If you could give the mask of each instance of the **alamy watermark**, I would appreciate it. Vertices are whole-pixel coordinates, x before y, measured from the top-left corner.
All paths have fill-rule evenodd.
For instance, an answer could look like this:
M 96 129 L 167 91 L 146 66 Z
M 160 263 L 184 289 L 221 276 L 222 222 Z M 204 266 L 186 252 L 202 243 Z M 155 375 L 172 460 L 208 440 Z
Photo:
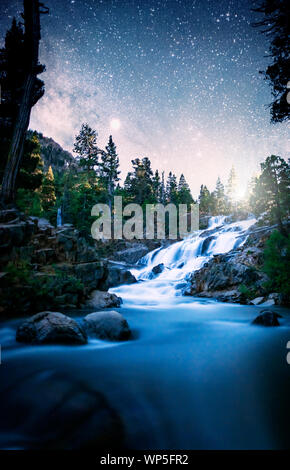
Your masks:
M 97 204 L 92 207 L 91 215 L 99 218 L 92 224 L 91 231 L 92 237 L 96 240 L 119 240 L 124 238 L 128 240 L 137 239 L 163 239 L 167 238 L 173 240 L 182 239 L 199 230 L 199 204 L 191 204 L 189 212 L 187 204 L 181 204 L 177 205 L 170 203 L 166 205 L 160 204 L 146 204 L 145 209 L 138 204 L 127 204 L 123 209 L 122 196 L 115 196 L 112 210 L 108 204 Z

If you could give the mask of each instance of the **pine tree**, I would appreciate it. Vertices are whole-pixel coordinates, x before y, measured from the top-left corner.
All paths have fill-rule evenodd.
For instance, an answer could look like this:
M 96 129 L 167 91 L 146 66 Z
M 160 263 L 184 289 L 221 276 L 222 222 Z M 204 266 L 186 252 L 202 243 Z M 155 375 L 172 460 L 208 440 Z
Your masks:
M 235 201 L 235 197 L 237 190 L 237 175 L 234 166 L 232 166 L 229 176 L 227 184 L 226 192 L 227 202 L 229 212 L 233 211 L 236 205 Z
M 83 124 L 81 128 L 80 133 L 76 136 L 76 140 L 74 146 L 74 151 L 78 156 L 79 166 L 92 175 L 95 176 L 98 166 L 98 157 L 102 152 L 97 146 L 97 132 L 91 128 L 88 124 Z
M 152 181 L 153 190 L 156 201 L 156 202 L 161 203 L 162 201 L 162 188 L 160 176 L 158 170 L 156 170 L 153 178 Z
M 226 200 L 224 186 L 221 181 L 220 177 L 219 176 L 216 183 L 216 187 L 214 191 L 215 208 L 214 210 L 216 215 L 222 215 L 226 213 Z
M 45 212 L 49 212 L 52 208 L 56 202 L 55 187 L 54 175 L 51 166 L 50 166 L 47 172 L 44 177 L 42 186 L 41 191 L 41 198 L 42 206 Z
M 209 215 L 211 211 L 211 207 L 212 199 L 210 192 L 207 187 L 206 185 L 201 185 L 199 197 L 199 209 L 201 214 L 204 215 Z
M 112 206 L 112 199 L 116 183 L 120 180 L 119 175 L 120 174 L 119 167 L 119 159 L 117 154 L 116 147 L 110 135 L 108 144 L 106 147 L 106 151 L 102 153 L 101 159 L 100 170 L 101 179 L 105 186 L 108 193 L 109 205 Z
M 166 196 L 165 179 L 165 174 L 163 170 L 162 174 L 161 187 L 161 201 L 159 201 L 163 204 L 165 204 Z
M 25 142 L 21 166 L 17 179 L 17 188 L 21 188 L 28 189 L 33 191 L 40 187 L 42 183 L 43 177 L 43 161 L 41 157 L 41 149 L 38 138 L 34 133 L 32 136 L 27 138 Z
M 175 174 L 173 174 L 170 170 L 168 177 L 166 185 L 166 199 L 168 203 L 177 203 L 178 201 L 178 192 L 177 179 Z
M 181 204 L 185 204 L 189 205 L 194 202 L 193 201 L 193 200 L 190 189 L 183 174 L 181 174 L 178 186 L 178 202 Z
M 283 226 L 283 220 L 289 216 L 290 196 L 290 165 L 282 158 L 271 154 L 261 165 L 262 172 L 259 178 L 256 179 L 256 183 L 250 201 L 251 207 L 256 215 L 265 214 L 270 220 L 270 221 L 278 224 L 279 231 L 283 234 L 285 234 L 285 230 Z
M 130 179 L 127 180 L 127 183 L 131 186 L 128 189 L 131 196 L 135 202 L 142 205 L 148 203 L 154 203 L 155 201 L 152 178 L 153 174 L 151 167 L 151 162 L 147 157 L 141 158 L 143 159 L 137 158 L 132 161 L 133 171 L 130 175 Z

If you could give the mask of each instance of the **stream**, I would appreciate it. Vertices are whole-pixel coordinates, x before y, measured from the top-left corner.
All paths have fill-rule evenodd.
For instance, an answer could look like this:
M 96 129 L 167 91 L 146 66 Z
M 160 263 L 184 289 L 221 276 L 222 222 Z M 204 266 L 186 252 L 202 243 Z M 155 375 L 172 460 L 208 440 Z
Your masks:
M 1 358 L 0 375 L 0 411 L 7 421 L 5 390 L 17 387 L 25 377 L 36 372 L 56 371 L 60 374 L 68 374 L 88 384 L 91 389 L 101 392 L 121 418 L 125 428 L 125 447 L 133 449 L 281 449 L 289 447 L 288 431 L 290 420 L 290 365 L 286 364 L 287 344 L 290 339 L 290 323 L 289 310 L 279 307 L 274 307 L 283 317 L 279 328 L 268 328 L 251 325 L 252 321 L 263 307 L 221 303 L 213 300 L 181 296 L 181 291 L 187 275 L 200 267 L 215 254 L 225 253 L 245 243 L 249 228 L 255 223 L 254 219 L 228 224 L 223 216 L 211 219 L 209 228 L 165 248 L 158 248 L 144 257 L 132 271 L 139 283 L 114 288 L 110 290 L 123 298 L 123 305 L 119 310 L 127 320 L 134 334 L 133 341 L 119 343 L 91 340 L 84 346 L 32 346 L 16 344 L 15 333 L 19 320 L 3 323 L 0 327 Z M 1 421 L 0 448 L 28 448 L 24 431 L 11 423 L 5 427 Z M 152 267 L 164 264 L 164 271 L 152 277 Z M 8 405 L 13 406 L 7 394 Z M 25 393 L 34 393 L 32 388 Z M 79 311 L 76 318 L 82 318 Z

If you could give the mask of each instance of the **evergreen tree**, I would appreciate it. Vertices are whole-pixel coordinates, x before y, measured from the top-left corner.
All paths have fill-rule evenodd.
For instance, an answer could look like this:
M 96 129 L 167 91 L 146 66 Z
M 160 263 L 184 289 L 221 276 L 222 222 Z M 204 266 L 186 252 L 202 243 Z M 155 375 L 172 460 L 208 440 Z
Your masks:
M 176 175 L 174 174 L 170 171 L 168 177 L 166 185 L 166 199 L 168 203 L 178 203 L 178 189 Z
M 17 188 L 21 188 L 28 189 L 33 191 L 40 187 L 42 183 L 43 177 L 43 162 L 41 156 L 41 150 L 40 145 L 38 139 L 35 134 L 27 138 L 24 145 L 24 149 L 23 154 L 21 167 L 17 179 Z
M 41 200 L 43 209 L 46 213 L 50 211 L 53 207 L 55 204 L 56 200 L 54 175 L 51 166 L 50 166 L 47 172 L 44 177 L 42 186 L 41 191 Z
M 270 155 L 261 165 L 262 174 L 257 179 L 250 201 L 253 212 L 257 215 L 264 213 L 271 221 L 278 224 L 279 230 L 282 234 L 286 232 L 283 227 L 283 220 L 289 215 L 290 195 L 290 166 L 284 159 L 278 156 Z
M 227 184 L 226 192 L 227 202 L 229 212 L 233 211 L 236 207 L 237 205 L 235 201 L 235 198 L 237 190 L 237 175 L 234 166 L 232 166 L 229 176 Z
M 102 153 L 101 159 L 100 170 L 101 178 L 105 185 L 105 187 L 108 193 L 109 204 L 111 208 L 112 203 L 112 199 L 116 183 L 120 180 L 119 175 L 120 174 L 119 167 L 119 159 L 117 154 L 116 147 L 110 135 L 108 144 L 106 147 L 106 151 Z
M 78 156 L 79 166 L 89 173 L 90 173 L 91 177 L 95 176 L 98 166 L 98 157 L 102 152 L 97 146 L 97 132 L 91 128 L 88 124 L 83 124 L 81 128 L 80 133 L 76 136 L 76 140 L 74 146 L 74 151 Z
M 222 215 L 226 213 L 226 200 L 224 186 L 221 181 L 220 177 L 219 176 L 216 183 L 216 187 L 214 191 L 214 205 L 215 203 L 214 211 L 216 215 Z
M 154 176 L 152 180 L 153 191 L 155 198 L 156 202 L 161 203 L 162 201 L 162 186 L 160 177 L 159 172 L 160 171 L 156 170 Z
M 272 122 L 281 122 L 289 119 L 289 104 L 287 101 L 287 84 L 289 80 L 290 60 L 290 24 L 289 20 L 290 14 L 290 3 L 282 0 L 264 0 L 255 11 L 263 14 L 265 18 L 253 26 L 263 28 L 262 32 L 267 34 L 271 39 L 270 48 L 270 55 L 272 62 L 263 73 L 265 80 L 269 82 L 272 89 L 273 101 L 271 105 L 271 114 Z
M 178 186 L 178 202 L 181 204 L 185 204 L 189 205 L 193 203 L 193 200 L 190 189 L 183 174 L 181 174 Z
M 165 179 L 165 174 L 163 170 L 162 174 L 161 187 L 161 203 L 164 204 L 165 204 L 166 196 Z
M 290 291 L 290 286 L 289 282 L 290 272 L 290 237 L 282 235 L 279 231 L 274 231 L 267 241 L 264 253 L 264 261 L 263 270 L 267 275 L 269 279 L 265 286 L 268 292 L 278 292 L 284 294 L 289 303 Z
M 210 192 L 207 187 L 206 185 L 201 185 L 200 192 L 198 200 L 199 200 L 199 209 L 201 214 L 204 215 L 209 215 L 211 211 L 212 202 L 212 198 Z
M 147 203 L 154 203 L 155 201 L 152 178 L 153 174 L 151 167 L 151 161 L 146 157 L 141 159 L 137 158 L 132 160 L 133 172 L 130 173 L 126 179 L 126 184 L 128 193 L 134 202 L 143 205 Z

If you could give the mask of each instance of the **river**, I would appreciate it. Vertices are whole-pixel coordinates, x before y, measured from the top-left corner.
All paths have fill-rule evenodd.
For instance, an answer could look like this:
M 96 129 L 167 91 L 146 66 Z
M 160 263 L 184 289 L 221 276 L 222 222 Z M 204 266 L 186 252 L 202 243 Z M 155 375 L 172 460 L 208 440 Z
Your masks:
M 226 252 L 245 243 L 248 228 L 256 221 L 250 220 L 229 224 L 222 218 L 214 218 L 207 234 L 201 233 L 165 248 L 156 250 L 145 257 L 133 272 L 139 278 L 139 283 L 110 289 L 123 298 L 123 305 L 119 310 L 126 318 L 134 334 L 133 341 L 118 343 L 90 340 L 88 345 L 79 347 L 59 346 L 25 346 L 15 344 L 15 331 L 18 321 L 7 322 L 0 328 L 0 341 L 2 349 L 0 372 L 0 411 L 6 407 L 4 391 L 21 383 L 23 377 L 38 371 L 57 371 L 61 374 L 70 374 L 88 384 L 92 389 L 102 392 L 121 418 L 125 427 L 125 444 L 127 448 L 144 449 L 279 449 L 289 447 L 288 433 L 290 414 L 288 402 L 290 395 L 290 367 L 286 360 L 286 345 L 290 338 L 289 310 L 275 307 L 283 317 L 279 328 L 267 328 L 251 325 L 251 321 L 258 315 L 261 307 L 221 303 L 214 300 L 185 297 L 181 296 L 181 288 L 188 273 L 200 267 L 214 254 Z M 26 448 L 25 438 L 16 427 L 11 426 L 8 434 L 2 421 L 0 437 L 0 448 Z M 152 279 L 151 268 L 161 263 L 165 264 L 163 272 Z M 209 236 L 213 238 L 203 245 Z

